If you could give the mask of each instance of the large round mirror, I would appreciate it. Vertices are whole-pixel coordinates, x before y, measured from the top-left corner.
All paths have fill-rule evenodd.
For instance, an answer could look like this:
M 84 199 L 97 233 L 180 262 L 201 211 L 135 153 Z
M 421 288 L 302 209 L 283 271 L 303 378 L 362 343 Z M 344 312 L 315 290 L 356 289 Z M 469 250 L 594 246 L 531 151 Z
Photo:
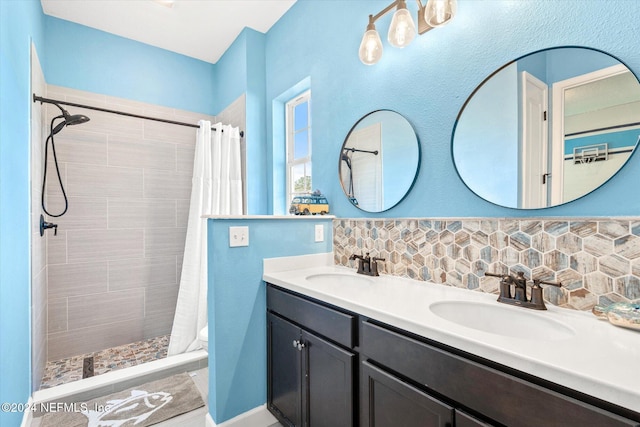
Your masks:
M 640 85 L 636 76 L 622 63 L 610 55 L 590 48 L 561 47 L 534 52 L 505 65 L 490 76 L 474 91 L 461 110 L 453 133 L 452 144 L 453 159 L 458 173 L 467 186 L 479 196 L 492 203 L 511 208 L 534 209 L 560 205 L 584 196 L 609 180 L 627 161 L 637 146 L 640 136 Z
M 393 111 L 385 110 L 378 110 L 364 116 L 352 127 L 341 149 L 339 160 L 339 173 L 343 190 L 352 204 L 365 211 L 372 212 L 381 212 L 389 209 L 398 204 L 409 191 L 416 177 L 420 159 L 419 143 L 413 127 L 403 116 Z

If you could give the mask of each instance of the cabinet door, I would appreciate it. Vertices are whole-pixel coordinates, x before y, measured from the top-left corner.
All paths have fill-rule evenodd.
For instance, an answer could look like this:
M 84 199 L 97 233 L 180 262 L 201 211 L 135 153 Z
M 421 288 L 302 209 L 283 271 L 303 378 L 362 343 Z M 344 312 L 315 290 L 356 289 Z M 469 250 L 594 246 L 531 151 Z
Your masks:
M 301 351 L 292 345 L 294 341 L 300 340 L 300 329 L 292 324 L 272 314 L 267 314 L 268 328 L 267 334 L 268 344 L 268 407 L 278 417 L 281 422 L 294 426 L 302 426 L 302 378 Z
M 455 411 L 455 427 L 491 427 L 491 424 L 481 421 L 476 418 L 461 411 L 457 409 Z
M 365 361 L 361 366 L 361 382 L 362 386 L 361 395 L 361 421 L 363 427 L 453 427 L 454 409 L 450 406 L 434 398 L 405 382 Z
M 307 395 L 302 397 L 306 401 L 304 407 L 308 409 L 306 420 L 309 427 L 350 427 L 354 425 L 354 414 L 355 410 L 353 401 L 354 387 L 354 366 L 357 360 L 355 355 L 308 332 L 302 330 L 302 340 L 305 346 L 304 359 L 306 378 L 306 387 Z

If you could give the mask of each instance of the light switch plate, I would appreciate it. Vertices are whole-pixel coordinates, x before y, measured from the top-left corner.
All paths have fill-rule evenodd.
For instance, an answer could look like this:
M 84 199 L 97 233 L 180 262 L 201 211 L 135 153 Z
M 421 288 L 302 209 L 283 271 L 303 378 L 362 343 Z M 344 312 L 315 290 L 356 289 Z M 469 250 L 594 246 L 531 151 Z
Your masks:
M 323 242 L 324 240 L 324 225 L 322 224 L 316 224 L 315 227 L 315 242 Z
M 249 226 L 233 226 L 229 228 L 229 247 L 240 247 L 249 246 Z

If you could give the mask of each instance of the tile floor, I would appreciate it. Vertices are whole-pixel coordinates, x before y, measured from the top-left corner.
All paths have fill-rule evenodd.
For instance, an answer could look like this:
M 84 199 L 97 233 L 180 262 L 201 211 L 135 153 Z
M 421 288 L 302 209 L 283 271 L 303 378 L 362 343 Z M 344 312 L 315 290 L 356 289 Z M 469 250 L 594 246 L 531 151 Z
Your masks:
M 169 340 L 169 336 L 165 335 L 141 341 L 96 352 L 79 355 L 55 361 L 47 362 L 40 389 L 45 389 L 82 379 L 83 358 L 94 356 L 94 375 L 98 375 L 115 370 L 133 366 L 166 357 Z

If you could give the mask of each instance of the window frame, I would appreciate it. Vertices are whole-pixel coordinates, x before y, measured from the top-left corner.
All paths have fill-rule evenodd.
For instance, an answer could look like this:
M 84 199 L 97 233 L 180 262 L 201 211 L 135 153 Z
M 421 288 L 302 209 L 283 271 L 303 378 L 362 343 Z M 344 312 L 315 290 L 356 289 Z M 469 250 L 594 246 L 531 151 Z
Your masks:
M 294 192 L 293 177 L 292 171 L 294 167 L 308 163 L 312 174 L 312 133 L 311 110 L 311 90 L 306 90 L 285 103 L 285 113 L 286 139 L 285 143 L 286 151 L 286 186 L 287 204 L 291 203 L 294 196 L 301 196 L 308 193 L 300 193 Z M 295 150 L 295 135 L 305 130 L 308 132 L 307 141 L 307 156 L 296 159 L 294 158 Z M 294 113 L 297 106 L 306 102 L 308 103 L 307 114 L 307 128 L 294 129 L 295 118 Z M 311 180 L 309 189 L 313 188 Z

